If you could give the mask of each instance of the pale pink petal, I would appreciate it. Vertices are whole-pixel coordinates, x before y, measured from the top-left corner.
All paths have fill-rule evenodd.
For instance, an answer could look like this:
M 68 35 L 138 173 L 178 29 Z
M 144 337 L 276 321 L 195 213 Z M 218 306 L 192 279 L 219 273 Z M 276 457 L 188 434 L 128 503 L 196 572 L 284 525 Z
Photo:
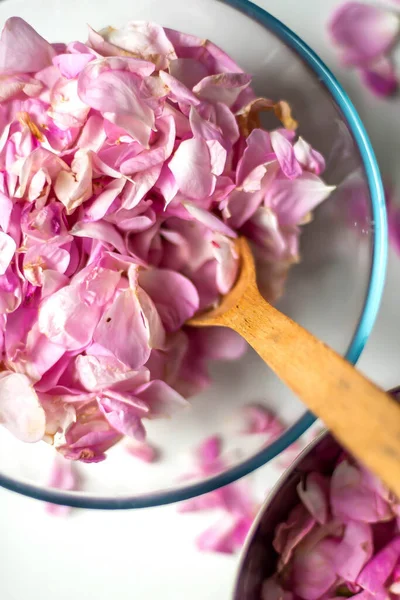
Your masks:
M 220 175 L 223 173 L 225 166 L 227 157 L 227 153 L 225 149 L 218 140 L 207 140 L 207 145 L 210 153 L 211 165 L 211 170 L 214 175 Z
M 131 21 L 124 26 L 118 29 L 110 27 L 101 30 L 98 35 L 102 37 L 106 42 L 126 51 L 136 57 L 155 63 L 158 69 L 168 68 L 169 60 L 174 60 L 176 56 L 174 49 L 172 45 L 161 26 L 155 23 L 142 21 Z M 94 39 L 89 37 L 92 45 L 98 52 L 103 53 L 102 45 L 94 44 Z
M 243 406 L 240 412 L 240 428 L 239 432 L 245 434 L 255 434 L 264 433 L 270 435 L 271 431 L 275 432 L 275 425 L 276 417 L 271 410 L 261 404 L 254 403 L 250 403 Z
M 150 411 L 149 418 L 170 417 L 176 412 L 188 406 L 188 402 L 177 392 L 163 381 L 159 380 L 153 380 L 136 389 L 135 392 L 135 396 L 146 403 L 149 407 Z
M 199 207 L 195 204 L 190 202 L 184 202 L 183 205 L 193 218 L 210 229 L 214 232 L 232 238 L 237 238 L 237 233 L 212 213 L 204 209 Z
M 177 79 L 170 74 L 164 71 L 160 71 L 160 77 L 163 83 L 168 87 L 170 91 L 169 95 L 171 99 L 184 105 L 193 106 L 199 105 L 200 101 L 194 93 L 187 87 Z
M 56 194 L 59 200 L 63 203 L 67 210 L 67 214 L 71 214 L 80 205 L 91 197 L 93 192 L 92 187 L 92 165 L 89 153 L 83 150 L 78 150 L 75 155 L 71 167 L 71 171 L 61 170 L 57 177 L 54 188 Z
M 306 217 L 313 210 L 331 194 L 335 187 L 326 185 L 320 178 L 312 173 L 302 172 L 304 173 L 292 181 L 285 178 L 275 178 L 271 185 L 268 187 L 265 199 L 265 205 L 273 209 L 278 216 L 280 225 L 293 225 L 300 224 Z
M 204 532 L 197 538 L 196 543 L 199 550 L 205 552 L 217 552 L 227 554 L 233 554 L 237 548 L 233 538 L 235 530 L 238 524 L 240 519 L 238 516 L 226 513 L 220 520 Z
M 251 75 L 243 73 L 226 73 L 222 74 L 208 76 L 201 80 L 192 90 L 201 98 L 213 102 L 218 102 L 223 103 L 229 107 L 233 105 L 237 99 L 241 91 L 247 87 L 251 81 Z
M 131 404 L 105 396 L 99 399 L 99 406 L 102 412 L 109 423 L 114 429 L 122 434 L 136 439 L 142 442 L 145 438 L 145 431 L 141 421 L 143 414 L 144 413 Z
M 87 64 L 96 57 L 92 54 L 88 53 L 86 54 L 82 53 L 78 53 L 72 54 L 68 54 L 59 54 L 54 57 L 52 62 L 59 70 L 62 76 L 68 79 L 76 78 Z
M 217 262 L 216 279 L 217 287 L 220 293 L 224 295 L 228 293 L 235 283 L 239 272 L 239 256 L 237 250 L 233 241 L 227 237 L 216 233 L 213 238 L 212 243 L 213 249 L 213 253 Z
M 116 228 L 113 225 L 102 220 L 103 221 L 87 222 L 77 222 L 71 230 L 71 234 L 76 237 L 96 239 L 112 246 L 119 252 L 124 255 L 127 253 L 125 243 L 123 238 Z
M 0 230 L 0 275 L 4 275 L 14 256 L 16 249 L 16 244 L 13 238 Z
M 119 272 L 91 264 L 83 269 L 73 278 L 71 283 L 77 290 L 81 301 L 90 306 L 91 305 L 103 306 L 109 302 L 113 297 L 117 287 L 120 282 L 121 276 Z
M 93 336 L 94 341 L 100 344 L 109 350 L 120 361 L 132 369 L 136 369 L 145 364 L 150 355 L 149 336 L 148 331 L 142 317 L 142 313 L 139 301 L 134 290 L 128 289 L 119 294 L 103 314 Z M 135 331 L 135 335 L 131 334 Z
M 270 135 L 271 144 L 281 168 L 286 177 L 293 179 L 301 175 L 302 169 L 295 155 L 294 149 L 291 142 L 281 133 L 278 131 L 272 131 Z
M 129 381 L 129 385 L 133 388 L 148 382 L 148 371 L 143 368 L 136 371 L 131 370 L 115 358 L 111 356 L 78 355 L 75 360 L 75 367 L 78 379 L 85 389 L 89 391 L 96 391 L 113 387 L 122 382 Z
M 78 290 L 74 287 L 70 285 L 63 288 L 44 300 L 39 309 L 38 323 L 40 332 L 44 334 L 51 341 L 62 346 L 67 350 L 76 350 L 85 347 L 91 340 L 100 316 L 100 312 L 97 306 L 89 306 L 82 302 Z
M 31 443 L 36 442 L 42 439 L 45 433 L 45 414 L 40 404 L 36 393 L 29 379 L 24 374 L 4 372 L 0 374 L 0 423 L 4 425 L 12 434 L 22 441 Z
M 93 200 L 88 208 L 85 207 L 85 214 L 87 219 L 95 221 L 102 219 L 122 191 L 127 182 L 123 179 L 116 179 L 108 183 Z
M 146 463 L 152 463 L 156 462 L 159 458 L 160 454 L 158 448 L 151 444 L 147 442 L 143 442 L 141 443 L 131 443 L 126 446 L 126 451 L 132 456 Z
M 294 153 L 297 160 L 304 169 L 313 173 L 320 175 L 325 169 L 325 160 L 323 156 L 318 152 L 300 136 L 297 141 L 293 147 Z
M 70 261 L 70 255 L 68 251 L 60 247 L 55 243 L 48 243 L 35 245 L 30 247 L 25 254 L 23 262 L 23 272 L 26 279 L 36 286 L 43 285 L 43 273 L 48 269 L 64 274 L 67 269 Z
M 310 473 L 297 485 L 297 492 L 300 499 L 311 515 L 318 523 L 323 524 L 327 522 L 329 515 L 329 480 L 318 473 Z
M 201 138 L 193 138 L 181 142 L 169 163 L 169 167 L 182 193 L 189 198 L 198 199 L 202 199 L 211 195 L 215 186 L 215 178 L 211 170 L 211 163 L 210 152 L 206 142 Z
M 78 478 L 73 465 L 70 461 L 65 460 L 61 455 L 56 455 L 54 461 L 47 484 L 50 487 L 60 490 L 69 491 L 77 489 L 78 483 Z M 64 516 L 70 514 L 71 508 L 67 506 L 46 503 L 46 511 L 50 514 L 57 516 Z
M 195 314 L 199 307 L 199 299 L 197 291 L 193 284 L 187 278 L 180 274 L 167 269 L 150 269 L 139 272 L 139 284 L 143 288 L 153 301 L 159 313 L 166 330 L 171 332 L 176 331 L 189 319 Z
M 387 8 L 361 2 L 346 2 L 336 11 L 329 24 L 329 28 L 333 41 L 338 45 L 342 55 L 344 65 L 366 66 L 372 61 L 384 54 L 392 47 L 400 30 L 400 21 L 398 15 Z
M 50 65 L 55 52 L 51 45 L 45 40 L 27 23 L 22 19 L 18 17 L 12 17 L 7 20 L 1 33 L 0 46 L 0 71 L 3 73 L 31 73 L 39 71 Z

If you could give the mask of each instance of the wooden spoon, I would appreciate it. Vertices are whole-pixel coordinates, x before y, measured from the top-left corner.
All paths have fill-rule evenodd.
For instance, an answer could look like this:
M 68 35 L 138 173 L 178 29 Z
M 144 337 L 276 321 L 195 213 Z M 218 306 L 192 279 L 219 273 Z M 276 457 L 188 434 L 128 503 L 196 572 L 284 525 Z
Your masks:
M 384 481 L 389 488 L 400 498 L 400 407 L 390 396 L 361 374 L 346 360 L 303 328 L 265 301 L 257 288 L 254 262 L 250 247 L 244 238 L 240 238 L 237 243 L 241 264 L 240 273 L 236 284 L 215 309 L 196 315 L 187 324 L 194 326 L 224 326 L 235 330 L 247 341 L 266 363 L 300 398 L 314 414 L 320 417 L 337 439 L 356 457 Z

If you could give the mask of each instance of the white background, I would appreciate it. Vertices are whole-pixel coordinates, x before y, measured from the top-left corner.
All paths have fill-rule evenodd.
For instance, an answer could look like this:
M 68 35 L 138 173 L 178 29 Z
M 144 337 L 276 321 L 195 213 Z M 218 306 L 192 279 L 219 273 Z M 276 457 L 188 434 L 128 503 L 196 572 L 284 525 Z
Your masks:
M 239 557 L 199 554 L 194 547 L 194 536 L 212 522 L 213 515 L 178 515 L 175 506 L 136 511 L 109 512 L 76 511 L 67 519 L 57 519 L 46 514 L 40 503 L 0 489 L 0 600 L 104 600 L 153 599 L 170 598 L 174 600 L 229 600 Z M 389 103 L 376 100 L 361 87 L 356 74 L 340 68 L 334 51 L 326 36 L 326 23 L 334 7 L 341 3 L 335 0 L 259 0 L 259 4 L 283 21 L 309 43 L 338 76 L 357 106 L 371 136 L 385 177 L 399 184 L 398 165 L 400 142 L 400 102 L 396 100 Z M 387 388 L 400 383 L 400 338 L 399 333 L 400 315 L 399 294 L 396 290 L 400 264 L 399 259 L 391 254 L 386 288 L 381 316 L 359 364 L 367 374 Z

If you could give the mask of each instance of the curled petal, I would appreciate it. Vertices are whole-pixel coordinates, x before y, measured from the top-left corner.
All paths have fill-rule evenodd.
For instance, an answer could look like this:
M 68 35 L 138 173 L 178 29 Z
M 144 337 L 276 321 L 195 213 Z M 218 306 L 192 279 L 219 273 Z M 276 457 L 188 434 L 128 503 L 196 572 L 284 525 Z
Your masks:
M 110 45 L 116 46 L 117 50 L 121 49 L 130 55 L 154 63 L 159 70 L 168 67 L 169 61 L 176 59 L 176 54 L 172 45 L 161 26 L 155 23 L 142 21 L 133 21 L 126 24 L 124 27 L 117 29 L 110 27 L 101 30 L 98 34 L 108 45 L 104 47 L 95 40 L 93 36 L 89 38 L 93 47 L 101 53 L 105 50 L 108 55 Z
M 213 102 L 220 102 L 230 107 L 235 103 L 240 93 L 251 83 L 251 76 L 244 73 L 226 73 L 222 74 L 208 76 L 201 80 L 192 90 L 201 98 Z

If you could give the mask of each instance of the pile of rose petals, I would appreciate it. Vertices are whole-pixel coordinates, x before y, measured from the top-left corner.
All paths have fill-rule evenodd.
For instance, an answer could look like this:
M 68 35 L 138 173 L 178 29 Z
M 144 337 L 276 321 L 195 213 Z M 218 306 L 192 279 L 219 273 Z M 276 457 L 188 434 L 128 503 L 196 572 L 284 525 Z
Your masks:
M 315 472 L 309 473 L 297 488 L 300 503 L 291 511 L 286 522 L 279 524 L 275 532 L 274 546 L 279 558 L 276 573 L 264 583 L 261 597 L 266 600 L 337 600 L 343 597 L 354 597 L 358 600 L 395 600 L 400 595 L 400 529 L 399 524 L 400 504 L 376 478 L 346 455 L 342 455 L 330 476 Z
M 0 41 L 0 420 L 19 439 L 28 442 L 47 441 L 69 459 L 93 462 L 104 460 L 106 451 L 126 435 L 143 442 L 145 435 L 143 420 L 166 416 L 187 405 L 186 398 L 205 388 L 210 382 L 206 362 L 211 359 L 235 359 L 244 351 L 243 341 L 227 330 L 195 330 L 183 325 L 195 312 L 216 304 L 234 283 L 239 266 L 234 242 L 239 233 L 251 239 L 259 265 L 271 266 L 268 287 L 277 290 L 288 267 L 299 259 L 299 227 L 310 218 L 310 212 L 332 192 L 320 177 L 324 169 L 324 158 L 295 133 L 296 124 L 286 102 L 257 98 L 250 86 L 251 77 L 213 43 L 147 22 L 131 22 L 121 29 L 89 30 L 89 41 L 50 44 L 17 16 L 6 21 Z M 278 118 L 276 131 L 261 130 L 258 115 L 261 110 L 272 110 Z

